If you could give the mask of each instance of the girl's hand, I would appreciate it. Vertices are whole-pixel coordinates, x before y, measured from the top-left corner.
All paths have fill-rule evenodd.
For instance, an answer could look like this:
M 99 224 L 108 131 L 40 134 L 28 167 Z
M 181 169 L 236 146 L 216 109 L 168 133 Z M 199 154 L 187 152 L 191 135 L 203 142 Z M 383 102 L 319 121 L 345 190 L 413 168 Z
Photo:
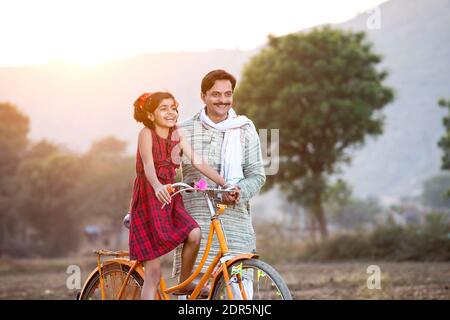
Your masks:
M 170 184 L 166 184 L 168 185 L 159 185 L 155 190 L 156 198 L 157 196 L 158 200 L 164 204 L 168 204 L 171 202 L 171 198 L 170 194 L 168 190 L 168 187 L 170 187 Z

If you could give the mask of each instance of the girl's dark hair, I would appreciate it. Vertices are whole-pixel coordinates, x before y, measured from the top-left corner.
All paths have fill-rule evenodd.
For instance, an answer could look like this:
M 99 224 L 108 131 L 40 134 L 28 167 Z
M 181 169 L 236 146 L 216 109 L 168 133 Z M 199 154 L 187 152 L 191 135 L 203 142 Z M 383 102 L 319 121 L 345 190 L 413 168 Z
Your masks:
M 229 80 L 231 83 L 233 92 L 236 85 L 236 80 L 234 76 L 224 70 L 218 69 L 219 70 L 214 70 L 205 75 L 201 83 L 201 91 L 204 95 L 210 89 L 214 86 L 215 81 L 220 80 Z
M 154 124 L 148 117 L 148 113 L 153 113 L 164 99 L 173 99 L 176 105 L 178 104 L 174 97 L 171 93 L 167 92 L 156 92 L 152 93 L 145 93 L 140 96 L 134 103 L 134 118 L 137 122 L 141 122 L 147 127 L 154 128 Z

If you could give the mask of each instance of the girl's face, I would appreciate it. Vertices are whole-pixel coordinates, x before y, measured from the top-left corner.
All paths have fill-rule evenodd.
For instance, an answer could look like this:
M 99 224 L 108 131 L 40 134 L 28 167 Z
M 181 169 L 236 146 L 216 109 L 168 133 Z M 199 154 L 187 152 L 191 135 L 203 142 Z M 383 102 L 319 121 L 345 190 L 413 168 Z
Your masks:
M 174 100 L 170 98 L 166 98 L 168 99 L 163 99 L 159 105 L 154 112 L 149 114 L 149 119 L 157 126 L 161 127 L 170 128 L 175 126 L 178 118 L 178 110 Z

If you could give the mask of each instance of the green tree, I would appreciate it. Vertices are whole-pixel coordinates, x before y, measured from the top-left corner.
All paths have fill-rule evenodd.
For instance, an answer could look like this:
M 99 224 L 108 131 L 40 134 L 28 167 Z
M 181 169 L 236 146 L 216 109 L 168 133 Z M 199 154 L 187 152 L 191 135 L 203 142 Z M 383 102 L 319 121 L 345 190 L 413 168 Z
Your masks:
M 16 106 L 8 103 L 0 103 L 0 151 L 1 149 L 0 158 L 0 179 L 6 176 L 10 176 L 14 172 L 21 157 L 22 152 L 24 151 L 28 143 L 27 135 L 29 130 L 29 121 L 28 117 L 20 112 Z
M 236 91 L 236 103 L 238 111 L 245 113 L 252 119 L 258 128 L 279 129 L 279 147 L 280 153 L 278 174 L 268 177 L 267 189 L 278 184 L 290 194 L 290 199 L 309 208 L 318 223 L 322 238 L 327 237 L 327 224 L 323 208 L 324 194 L 327 188 L 328 177 L 339 171 L 339 165 L 350 162 L 349 151 L 364 144 L 367 135 L 376 136 L 381 134 L 384 120 L 381 111 L 384 106 L 393 100 L 393 90 L 382 83 L 387 76 L 387 71 L 380 71 L 377 65 L 381 62 L 382 57 L 372 51 L 372 45 L 367 41 L 363 32 L 346 32 L 325 27 L 305 33 L 298 33 L 280 37 L 269 37 L 269 44 L 245 66 L 239 86 Z
M 79 157 L 73 154 L 63 153 L 53 153 L 44 157 L 31 157 L 21 161 L 15 181 L 16 194 L 14 198 L 14 212 L 26 222 L 22 231 L 26 231 L 25 242 L 28 247 L 28 253 L 51 257 L 65 255 L 69 252 L 77 249 L 80 231 L 74 211 L 76 204 L 73 200 L 73 194 L 81 169 Z
M 127 142 L 118 139 L 112 136 L 109 136 L 104 138 L 97 140 L 92 143 L 91 147 L 88 152 L 87 156 L 95 157 L 97 158 L 101 157 L 122 158 L 126 152 Z
M 433 208 L 450 208 L 450 199 L 447 194 L 447 193 L 450 188 L 450 175 L 446 174 L 440 174 L 430 178 L 426 180 L 423 184 L 422 200 L 424 204 Z
M 134 158 L 127 156 L 125 153 L 127 143 L 114 137 L 107 137 L 94 142 L 89 151 L 81 158 L 83 168 L 74 197 L 79 199 L 78 215 L 85 223 L 98 223 L 107 221 L 120 231 L 122 219 L 129 205 L 132 189 L 132 185 L 135 174 L 135 165 Z
M 446 170 L 450 170 L 450 99 L 446 100 L 442 98 L 437 102 L 439 106 L 447 109 L 448 112 L 448 116 L 444 117 L 442 122 L 444 126 L 445 130 L 443 137 L 439 140 L 438 145 L 443 151 L 441 169 Z M 446 195 L 450 198 L 450 189 L 447 189 Z
M 335 183 L 329 185 L 327 189 L 324 194 L 324 199 L 331 205 L 338 207 L 343 207 L 349 204 L 352 198 L 352 189 L 345 181 L 341 179 L 337 179 Z
M 363 227 L 367 224 L 375 224 L 377 215 L 382 211 L 382 207 L 377 199 L 372 197 L 365 199 L 351 198 L 348 203 L 342 206 L 336 207 L 331 212 L 331 221 L 342 228 L 348 229 L 352 229 L 356 228 Z
M 62 148 L 59 146 L 50 142 L 45 139 L 38 141 L 31 144 L 30 146 L 26 151 L 24 155 L 24 158 L 29 159 L 44 159 L 48 157 L 53 154 L 60 153 Z
M 16 172 L 19 162 L 28 143 L 27 135 L 29 130 L 29 120 L 27 116 L 21 113 L 15 105 L 8 103 L 0 103 L 0 255 L 4 253 L 7 248 L 12 245 L 19 222 L 17 217 L 13 215 L 11 211 L 12 197 L 14 193 L 14 186 L 12 182 Z
M 335 183 L 331 184 L 324 193 L 324 209 L 329 213 L 330 221 L 341 228 L 348 229 L 352 229 L 362 227 L 366 224 L 376 222 L 376 216 L 383 210 L 377 198 L 369 197 L 366 199 L 360 199 L 353 196 L 351 187 L 341 179 L 338 179 Z

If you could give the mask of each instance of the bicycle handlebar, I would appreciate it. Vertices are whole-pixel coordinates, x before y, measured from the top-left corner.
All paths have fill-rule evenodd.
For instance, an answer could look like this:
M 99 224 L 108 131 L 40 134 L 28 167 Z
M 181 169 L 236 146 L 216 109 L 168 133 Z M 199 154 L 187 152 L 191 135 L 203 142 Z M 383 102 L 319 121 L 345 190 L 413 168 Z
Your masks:
M 185 191 L 205 192 L 207 191 L 218 192 L 226 192 L 230 193 L 238 191 L 239 190 L 235 186 L 231 186 L 225 189 L 215 188 L 197 188 L 182 182 L 178 182 L 180 183 L 175 183 L 170 185 L 172 189 L 179 188 L 180 188 L 178 191 L 171 193 L 171 197 L 172 197 L 178 193 Z M 182 190 L 180 187 L 183 187 Z
M 170 187 L 173 190 L 169 190 L 171 198 L 172 198 L 177 194 L 185 191 L 204 192 L 215 192 L 219 193 L 226 192 L 230 193 L 235 192 L 239 190 L 236 186 L 231 186 L 225 189 L 215 188 L 197 188 L 182 182 L 178 182 L 170 185 Z M 176 188 L 181 188 L 177 191 L 174 192 L 172 191 Z M 165 205 L 167 204 L 163 204 L 162 209 Z

